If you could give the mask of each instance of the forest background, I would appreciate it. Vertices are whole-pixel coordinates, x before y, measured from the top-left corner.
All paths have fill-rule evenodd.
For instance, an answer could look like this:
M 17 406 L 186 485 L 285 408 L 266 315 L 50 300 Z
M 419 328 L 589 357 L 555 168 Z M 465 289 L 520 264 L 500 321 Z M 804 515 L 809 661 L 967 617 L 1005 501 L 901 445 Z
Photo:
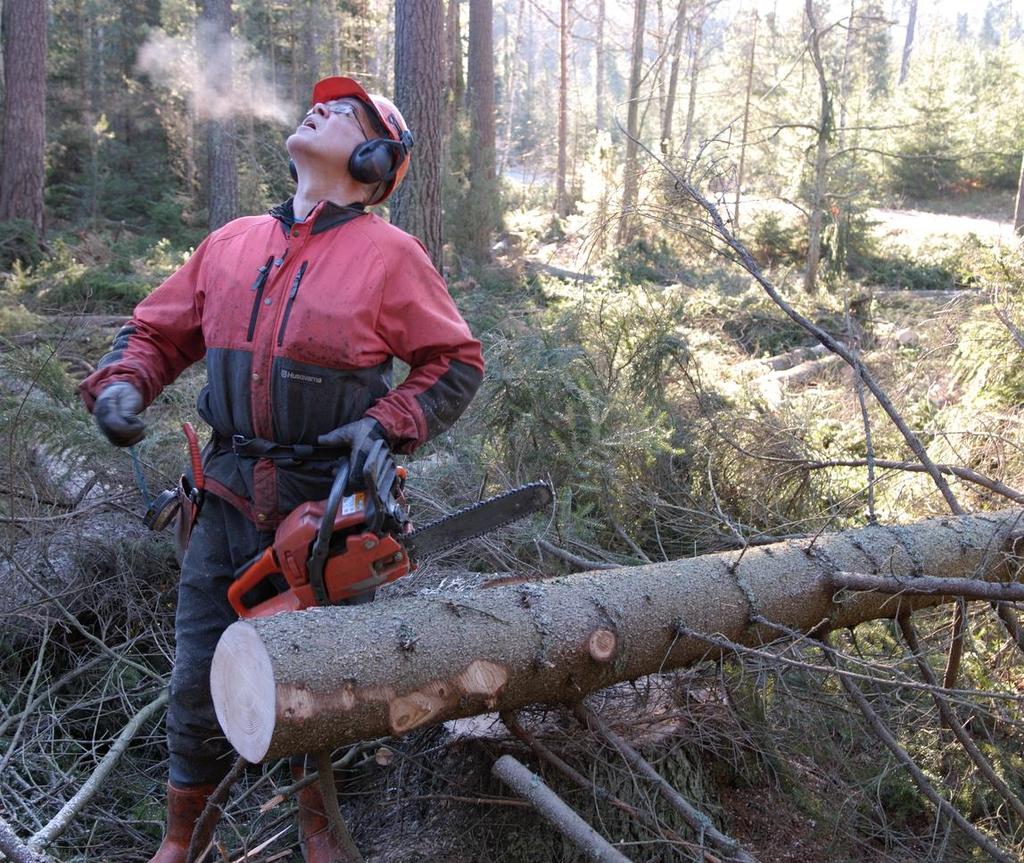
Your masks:
M 467 416 L 408 465 L 418 522 L 511 484 L 546 476 L 557 490 L 555 512 L 428 566 L 395 591 L 458 590 L 501 572 L 523 577 L 678 559 L 876 523 L 907 525 L 950 510 L 883 410 L 864 394 L 864 381 L 765 293 L 755 274 L 871 369 L 968 510 L 993 510 L 1024 499 L 1024 455 L 1021 451 L 1024 127 L 1024 9 L 1019 2 L 647 0 L 396 0 L 206 0 L 3 0 L 3 161 L 0 170 L 0 405 L 5 453 L 0 462 L 0 818 L 59 860 L 147 860 L 160 835 L 164 755 L 159 702 L 173 655 L 174 560 L 170 541 L 139 526 L 145 496 L 174 482 L 184 457 L 178 425 L 192 414 L 203 371 L 194 367 L 150 408 L 140 470 L 101 440 L 73 394 L 136 303 L 179 266 L 208 231 L 239 215 L 263 212 L 292 192 L 283 145 L 319 76 L 348 73 L 398 102 L 416 135 L 413 168 L 386 215 L 422 239 L 486 351 L 488 379 Z M 860 674 L 872 705 L 941 794 L 1012 859 L 1023 854 L 1022 661 L 988 606 L 971 604 L 960 680 L 945 693 L 1004 785 L 995 785 L 952 740 L 895 624 L 867 623 L 827 646 L 792 640 L 602 695 L 604 704 L 658 768 L 761 860 L 975 860 L 987 853 L 953 817 L 928 802 L 827 668 L 829 655 Z M 454 724 L 426 734 L 354 747 L 345 754 L 342 804 L 368 860 L 577 860 L 581 852 L 525 814 L 486 770 L 495 755 L 519 746 L 501 727 Z M 570 761 L 656 819 L 656 829 L 564 784 L 561 791 L 633 860 L 704 860 L 692 830 L 646 791 L 608 749 L 560 715 L 538 714 L 535 727 Z M 287 859 L 297 842 L 279 808 L 255 809 L 289 780 L 273 763 L 245 776 L 220 838 L 229 859 L 263 845 L 251 859 Z M 918 615 L 926 659 L 940 669 L 951 635 L 946 611 Z

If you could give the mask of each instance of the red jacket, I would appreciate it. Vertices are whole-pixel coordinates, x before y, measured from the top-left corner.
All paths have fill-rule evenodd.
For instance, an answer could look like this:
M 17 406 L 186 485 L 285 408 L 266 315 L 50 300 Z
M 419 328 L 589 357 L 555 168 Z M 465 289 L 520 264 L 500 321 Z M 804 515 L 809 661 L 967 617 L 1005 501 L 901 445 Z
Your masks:
M 406 454 L 456 421 L 478 388 L 483 370 L 480 346 L 462 319 L 422 245 L 416 239 L 362 209 L 321 202 L 303 223 L 293 223 L 290 201 L 266 215 L 239 219 L 212 233 L 181 268 L 137 306 L 132 318 L 114 339 L 111 351 L 79 389 L 90 411 L 99 392 L 112 381 L 127 381 L 138 387 L 147 405 L 190 364 L 206 358 L 208 382 L 198 398 L 198 411 L 215 432 L 204 458 L 208 487 L 246 511 L 257 523 L 270 527 L 301 502 L 327 497 L 334 460 L 286 462 L 236 455 L 231 444 L 234 434 L 286 444 L 316 444 L 317 436 L 368 414 L 382 425 L 394 450 Z M 405 381 L 392 389 L 392 361 L 395 356 L 411 367 Z

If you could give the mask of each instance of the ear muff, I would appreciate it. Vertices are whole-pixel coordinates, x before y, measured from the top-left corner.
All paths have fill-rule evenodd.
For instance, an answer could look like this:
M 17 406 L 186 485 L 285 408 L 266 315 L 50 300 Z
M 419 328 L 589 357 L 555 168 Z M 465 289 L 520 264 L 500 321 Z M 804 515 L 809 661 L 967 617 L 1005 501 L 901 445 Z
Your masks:
M 373 184 L 387 182 L 393 179 L 399 167 L 406 158 L 411 145 L 411 135 L 406 131 L 401 141 L 379 138 L 365 141 L 354 150 L 349 160 L 348 167 L 350 175 L 360 183 Z M 409 140 L 405 140 L 408 134 Z

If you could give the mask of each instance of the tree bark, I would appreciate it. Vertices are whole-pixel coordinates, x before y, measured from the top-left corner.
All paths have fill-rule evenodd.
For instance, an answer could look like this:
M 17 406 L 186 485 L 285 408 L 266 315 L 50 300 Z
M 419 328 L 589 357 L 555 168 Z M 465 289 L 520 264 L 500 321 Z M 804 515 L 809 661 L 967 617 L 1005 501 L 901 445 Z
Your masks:
M 3 125 L 3 159 L 0 168 L 0 221 L 23 219 L 31 223 L 37 235 L 42 238 L 44 230 L 44 175 L 47 25 L 45 0 L 4 0 L 2 13 L 3 61 L 5 83 Z
M 470 0 L 468 97 L 469 95 L 472 141 L 470 151 L 470 189 L 467 202 L 471 229 L 466 251 L 476 260 L 487 260 L 490 256 L 490 245 L 497 219 L 497 194 L 495 160 L 493 19 L 493 0 Z
M 517 16 L 515 35 L 511 49 L 508 53 L 506 79 L 507 100 L 506 105 L 506 119 L 503 143 L 501 149 L 501 158 L 497 173 L 503 176 L 508 162 L 511 149 L 511 141 L 517 104 L 519 59 L 522 52 L 523 30 L 523 22 L 526 4 L 526 0 L 520 0 Z
M 695 17 L 694 30 L 694 41 L 692 47 L 689 81 L 688 101 L 682 148 L 682 155 L 684 160 L 689 159 L 690 148 L 692 139 L 697 97 L 697 86 L 701 63 L 703 29 L 707 12 L 707 3 L 703 1 Z
M 673 149 L 671 141 L 674 114 L 682 52 L 682 44 L 686 29 L 685 22 L 687 6 L 687 0 L 681 0 L 678 4 L 669 80 L 662 120 L 661 149 L 662 154 L 666 156 L 671 155 Z
M 463 56 L 460 17 L 460 0 L 449 0 L 446 12 L 445 29 L 445 37 L 447 68 L 447 99 L 445 117 L 445 139 L 451 135 L 458 112 L 464 107 L 465 91 L 465 80 L 463 66 Z
M 232 97 L 233 60 L 231 42 L 232 0 L 202 0 L 197 32 L 204 84 L 204 97 L 213 107 L 207 118 L 208 204 L 208 226 L 211 231 L 238 217 L 239 207 L 237 156 L 235 142 L 234 103 L 226 111 L 224 107 Z
M 443 41 L 444 33 L 441 4 L 418 2 L 414 0 L 396 0 L 395 9 L 396 46 L 395 57 L 395 99 L 415 136 L 415 146 L 408 174 L 393 198 L 390 209 L 390 221 L 421 240 L 438 270 L 442 269 L 443 231 L 441 200 L 442 134 L 444 99 Z
M 883 573 L 908 578 L 915 574 L 1007 580 L 1006 549 L 1020 532 L 1024 512 L 1017 510 L 935 519 L 908 526 L 879 526 L 697 558 L 438 596 L 422 596 L 358 606 L 321 608 L 234 623 L 223 636 L 214 656 L 211 685 L 218 718 L 231 744 L 251 763 L 394 733 L 494 710 L 512 710 L 534 703 L 574 700 L 611 684 L 696 663 L 711 655 L 705 639 L 681 634 L 685 630 L 753 646 L 774 639 L 778 630 L 751 624 L 754 615 L 795 630 L 847 627 L 942 602 L 941 596 L 891 596 L 872 592 L 836 595 L 829 576 L 836 571 Z
M 318 3 L 314 0 L 302 0 L 301 18 L 303 22 L 301 26 L 302 64 L 300 70 L 300 94 L 310 94 L 315 84 L 321 78 L 318 56 L 318 47 L 322 42 L 319 31 Z
M 1021 168 L 1016 199 L 1014 221 L 1014 230 L 1017 235 L 1024 237 L 1024 154 L 1022 158 Z
M 637 140 L 640 134 L 639 123 L 639 93 L 642 69 L 645 24 L 646 16 L 646 0 L 635 0 L 631 69 L 629 85 L 629 99 L 627 115 L 627 137 L 623 179 L 623 196 L 617 236 L 617 242 L 621 245 L 628 243 L 634 233 L 635 219 L 633 211 L 637 205 L 638 187 L 638 177 Z
M 820 260 L 822 227 L 824 212 L 824 198 L 825 176 L 828 160 L 828 143 L 831 138 L 834 124 L 831 99 L 828 89 L 820 47 L 821 33 L 813 7 L 813 0 L 805 0 L 805 11 L 810 29 L 809 39 L 810 51 L 819 84 L 819 115 L 816 128 L 817 132 L 813 183 L 810 205 L 808 247 L 804 279 L 804 290 L 813 293 L 817 287 L 817 277 Z
M 898 83 L 903 85 L 909 73 L 910 61 L 915 33 L 916 17 L 917 12 L 918 0 L 910 0 L 907 29 L 902 54 L 900 73 Z
M 604 114 L 605 68 L 606 61 L 604 41 L 604 32 L 606 16 L 605 0 L 598 0 L 596 17 L 595 52 L 595 125 L 598 132 L 604 131 L 606 123 Z
M 560 217 L 568 214 L 568 199 L 566 186 L 568 131 L 568 90 L 569 25 L 570 5 L 568 0 L 560 0 L 559 43 L 559 91 L 558 112 L 556 188 L 555 210 Z
M 749 125 L 749 118 L 753 85 L 754 69 L 757 39 L 757 31 L 759 20 L 758 14 L 755 8 L 754 14 L 748 65 L 744 107 L 734 203 L 733 228 L 738 230 L 740 221 L 740 203 L 745 171 L 745 162 Z

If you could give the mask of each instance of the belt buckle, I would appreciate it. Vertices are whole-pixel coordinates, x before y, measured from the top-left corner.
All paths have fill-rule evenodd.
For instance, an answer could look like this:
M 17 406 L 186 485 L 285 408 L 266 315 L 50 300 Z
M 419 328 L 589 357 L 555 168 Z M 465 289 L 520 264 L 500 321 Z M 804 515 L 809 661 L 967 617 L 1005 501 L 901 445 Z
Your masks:
M 251 440 L 240 434 L 233 434 L 231 439 L 232 441 L 232 451 L 237 455 L 244 454 L 239 451 L 247 446 Z

